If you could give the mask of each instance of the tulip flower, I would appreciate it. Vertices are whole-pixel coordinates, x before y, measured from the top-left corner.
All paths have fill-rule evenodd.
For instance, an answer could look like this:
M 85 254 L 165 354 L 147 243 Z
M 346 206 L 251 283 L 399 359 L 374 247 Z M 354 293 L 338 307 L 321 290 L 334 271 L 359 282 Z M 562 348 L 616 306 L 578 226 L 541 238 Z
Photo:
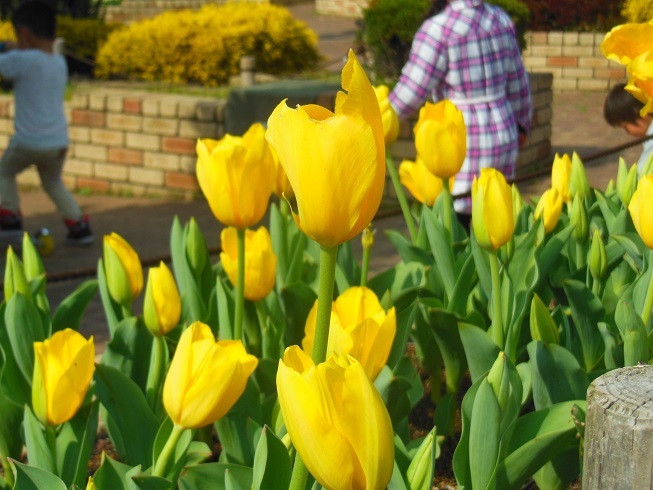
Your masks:
M 608 268 L 607 252 L 603 241 L 600 234 L 599 230 L 594 230 L 589 255 L 589 267 L 592 278 L 596 281 L 600 281 L 604 277 L 607 272 Z
M 32 387 L 32 403 L 35 415 L 45 425 L 55 427 L 71 419 L 76 413 L 84 400 L 92 379 L 94 371 L 95 348 L 92 337 L 87 340 L 77 331 L 70 329 L 55 332 L 52 337 L 42 342 L 34 342 L 35 360 Z
M 537 220 L 542 219 L 546 233 L 550 233 L 554 229 L 558 222 L 562 209 L 562 197 L 555 188 L 550 188 L 543 193 L 534 212 L 534 218 Z
M 103 243 L 104 259 L 104 268 L 109 292 L 114 301 L 124 306 L 130 305 L 140 293 L 143 287 L 143 273 L 141 263 L 138 255 L 128 242 L 122 237 L 114 232 L 109 235 L 105 235 Z
M 636 190 L 630 200 L 628 207 L 632 220 L 637 231 L 644 243 L 649 248 L 653 248 L 653 206 L 650 205 L 653 201 L 653 174 L 642 178 L 639 182 Z
M 644 104 L 639 114 L 642 118 L 653 111 L 653 51 L 646 51 L 632 60 L 627 67 L 627 71 L 629 78 L 625 90 L 629 92 Z
M 212 423 L 226 415 L 244 391 L 248 379 L 255 369 L 258 362 L 257 358 L 247 353 L 241 341 L 231 341 L 227 340 L 216 342 L 210 327 L 200 322 L 195 322 L 182 333 L 165 381 L 163 392 L 163 400 L 166 411 L 175 425 L 185 429 L 196 429 Z
M 563 154 L 562 156 L 556 154 L 552 165 L 551 182 L 551 186 L 557 190 L 565 203 L 570 201 L 572 197 L 570 187 L 571 167 L 572 169 L 571 159 L 568 154 Z
M 629 23 L 615 26 L 611 31 L 607 33 L 601 45 L 602 52 L 606 58 L 615 61 L 624 65 L 628 65 L 630 61 L 646 51 L 651 50 L 651 39 L 653 36 L 653 25 L 649 23 Z
M 153 335 L 158 336 L 165 335 L 178 325 L 181 314 L 181 301 L 178 289 L 172 273 L 165 263 L 161 261 L 158 267 L 152 267 L 149 271 L 144 303 L 144 319 L 147 327 Z
M 502 173 L 492 168 L 483 168 L 479 177 L 475 177 L 472 184 L 472 225 L 477 242 L 484 248 L 491 250 L 497 250 L 511 239 L 514 229 L 513 198 L 511 186 L 508 185 Z
M 401 183 L 406 187 L 414 198 L 420 202 L 428 206 L 432 206 L 444 188 L 443 180 L 431 173 L 422 160 L 418 157 L 415 162 L 408 160 L 402 161 L 399 168 L 399 175 Z M 454 177 L 449 178 L 449 189 L 453 186 Z
M 394 142 L 399 135 L 400 125 L 398 116 L 391 104 L 388 98 L 389 92 L 389 88 L 384 85 L 374 87 L 374 89 L 379 105 L 382 117 L 385 144 L 388 145 Z
M 245 297 L 251 301 L 258 301 L 266 297 L 274 286 L 275 282 L 277 259 L 273 251 L 271 239 L 268 230 L 264 227 L 259 227 L 256 231 L 246 230 L 245 239 L 245 269 L 244 292 Z M 238 254 L 237 249 L 237 230 L 233 228 L 224 228 L 221 233 L 221 244 L 222 250 L 220 257 L 223 267 L 232 284 L 237 287 Z
M 369 378 L 374 381 L 384 366 L 389 356 L 396 332 L 396 316 L 394 307 L 386 312 L 381 306 L 377 297 L 374 292 L 366 287 L 355 286 L 346 290 L 333 302 L 327 350 L 327 357 L 335 352 L 341 355 L 349 355 L 355 358 L 363 367 Z M 318 302 L 316 301 L 308 316 L 305 326 L 305 336 L 302 342 L 302 349 L 308 353 L 312 352 Z
M 390 481 L 394 464 L 393 427 L 386 408 L 379 394 L 361 366 L 353 357 L 334 354 L 325 362 L 316 366 L 310 357 L 297 346 L 291 346 L 285 350 L 284 359 L 280 360 L 277 375 L 278 398 L 284 422 L 294 446 L 310 472 L 323 487 L 335 490 L 384 490 Z
M 342 86 L 349 94 L 339 93 L 336 102 L 335 113 L 316 105 L 299 106 L 293 110 L 283 101 L 275 108 L 268 121 L 267 139 L 277 153 L 295 193 L 297 210 L 293 209 L 293 215 L 300 229 L 323 247 L 334 247 L 360 234 L 373 218 L 381 201 L 385 179 L 385 149 L 383 123 L 375 93 L 355 55 L 350 51 L 348 61 L 342 72 Z
M 253 226 L 260 221 L 266 212 L 272 189 L 274 166 L 272 154 L 265 139 L 265 130 L 260 123 L 254 123 L 242 137 L 227 134 L 221 140 L 199 139 L 196 146 L 198 158 L 196 168 L 197 176 L 200 187 L 205 196 L 214 215 L 222 224 L 242 229 Z
M 450 100 L 445 99 L 436 103 L 426 102 L 424 106 L 420 109 L 418 121 L 414 127 L 415 139 L 415 144 L 418 156 L 432 173 L 442 179 L 449 179 L 458 173 L 465 159 L 467 147 L 466 138 L 466 128 L 462 113 Z
M 275 151 L 270 147 L 273 158 L 275 172 L 272 191 L 276 196 L 283 197 L 290 199 L 294 194 L 288 178 Z

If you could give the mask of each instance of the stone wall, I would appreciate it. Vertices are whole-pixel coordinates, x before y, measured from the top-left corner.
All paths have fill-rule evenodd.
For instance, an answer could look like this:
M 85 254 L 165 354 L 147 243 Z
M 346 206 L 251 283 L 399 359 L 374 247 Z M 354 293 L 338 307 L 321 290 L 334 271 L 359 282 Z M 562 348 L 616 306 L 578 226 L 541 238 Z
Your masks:
M 72 189 L 140 196 L 172 196 L 191 198 L 198 194 L 199 189 L 195 175 L 196 154 L 195 147 L 198 138 L 219 138 L 224 135 L 226 100 L 213 98 L 129 91 L 125 89 L 90 88 L 85 91 L 77 91 L 65 106 L 69 123 L 70 147 L 64 171 L 65 184 Z M 531 78 L 534 106 L 534 124 L 528 146 L 521 151 L 518 172 L 551 163 L 551 74 L 532 74 Z M 403 122 L 400 139 L 390 148 L 397 164 L 404 158 L 414 159 L 415 153 L 412 129 L 415 119 Z M 0 95 L 0 150 L 6 148 L 13 130 L 13 97 Z M 26 186 L 39 186 L 40 182 L 35 169 L 31 168 L 19 176 L 19 184 Z M 320 95 L 320 103 L 332 109 L 336 93 L 331 96 Z M 391 184 L 385 187 L 391 193 Z

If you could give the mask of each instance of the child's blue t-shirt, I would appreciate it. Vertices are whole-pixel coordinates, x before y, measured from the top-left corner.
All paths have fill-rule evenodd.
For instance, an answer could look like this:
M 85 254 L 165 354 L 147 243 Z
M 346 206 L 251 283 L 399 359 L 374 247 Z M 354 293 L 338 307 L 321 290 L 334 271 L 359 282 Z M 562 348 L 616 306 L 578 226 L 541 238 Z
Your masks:
M 65 115 L 63 102 L 67 81 L 67 65 L 64 57 L 59 54 L 52 54 L 36 49 L 17 49 L 0 55 L 0 76 L 13 81 L 15 98 L 15 113 L 14 124 L 15 132 L 11 143 L 35 149 L 52 149 L 65 148 L 69 145 L 67 122 Z

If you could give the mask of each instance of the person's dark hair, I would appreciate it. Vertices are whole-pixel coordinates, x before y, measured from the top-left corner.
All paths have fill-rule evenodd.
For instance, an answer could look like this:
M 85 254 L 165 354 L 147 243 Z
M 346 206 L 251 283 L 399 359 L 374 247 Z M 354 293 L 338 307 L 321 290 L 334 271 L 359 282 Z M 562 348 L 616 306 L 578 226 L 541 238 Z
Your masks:
M 621 83 L 616 85 L 611 89 L 606 97 L 603 110 L 605 120 L 612 126 L 617 126 L 622 123 L 635 123 L 640 117 L 640 111 L 644 104 L 637 99 L 630 93 L 625 90 L 626 83 Z
M 442 12 L 448 4 L 448 0 L 432 0 L 430 6 L 425 15 L 424 21 L 425 20 Z
M 54 40 L 56 36 L 56 11 L 52 6 L 39 1 L 31 1 L 22 5 L 13 13 L 12 22 L 16 30 L 26 26 L 34 35 L 43 39 Z

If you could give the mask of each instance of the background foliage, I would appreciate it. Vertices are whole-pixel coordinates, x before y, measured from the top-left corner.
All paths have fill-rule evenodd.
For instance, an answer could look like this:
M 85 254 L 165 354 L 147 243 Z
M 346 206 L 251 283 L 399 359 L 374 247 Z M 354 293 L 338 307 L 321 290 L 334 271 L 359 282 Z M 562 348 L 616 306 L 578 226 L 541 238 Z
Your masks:
M 653 18 L 653 3 L 649 0 L 625 0 L 623 3 L 623 7 L 621 13 L 628 22 L 633 22 L 638 23 L 647 22 Z

